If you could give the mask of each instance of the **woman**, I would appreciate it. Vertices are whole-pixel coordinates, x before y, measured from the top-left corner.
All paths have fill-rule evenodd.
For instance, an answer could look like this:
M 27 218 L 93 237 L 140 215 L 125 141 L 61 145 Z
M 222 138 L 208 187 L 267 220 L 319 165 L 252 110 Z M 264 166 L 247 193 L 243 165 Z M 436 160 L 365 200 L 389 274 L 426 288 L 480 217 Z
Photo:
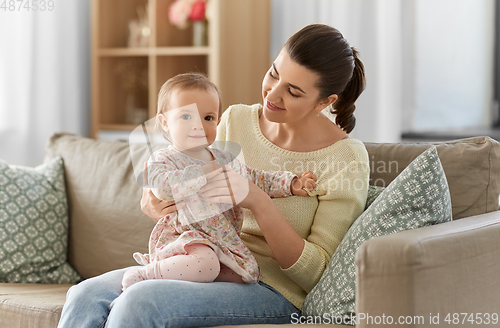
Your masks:
M 238 143 L 242 148 L 246 164 L 253 168 L 267 170 L 289 170 L 299 174 L 310 169 L 317 177 L 316 187 L 309 197 L 291 197 L 273 200 L 259 188 L 231 171 L 228 176 L 234 195 L 228 194 L 226 176 L 219 175 L 209 181 L 203 188 L 204 195 L 216 202 L 230 203 L 235 199 L 239 206 L 246 208 L 241 238 L 253 253 L 261 270 L 260 283 L 251 285 L 219 282 L 202 284 L 171 280 L 149 280 L 133 285 L 121 295 L 121 280 L 125 269 L 111 272 L 85 281 L 70 289 L 59 327 L 66 327 L 125 327 L 192 327 L 245 324 L 269 324 L 290 323 L 292 313 L 299 314 L 304 298 L 318 281 L 333 253 L 352 223 L 362 212 L 366 199 L 369 174 L 368 155 L 362 142 L 347 137 L 354 127 L 354 103 L 365 87 L 364 68 L 355 51 L 335 28 L 318 24 L 305 27 L 290 38 L 266 74 L 262 85 L 263 105 L 246 106 L 238 105 L 230 107 L 224 114 L 218 128 L 218 139 Z M 156 221 L 173 210 L 173 204 L 158 201 L 151 192 L 145 191 L 141 203 L 142 210 Z M 336 118 L 335 124 L 320 112 L 331 104 Z M 241 189 L 248 192 L 241 195 L 237 192 Z

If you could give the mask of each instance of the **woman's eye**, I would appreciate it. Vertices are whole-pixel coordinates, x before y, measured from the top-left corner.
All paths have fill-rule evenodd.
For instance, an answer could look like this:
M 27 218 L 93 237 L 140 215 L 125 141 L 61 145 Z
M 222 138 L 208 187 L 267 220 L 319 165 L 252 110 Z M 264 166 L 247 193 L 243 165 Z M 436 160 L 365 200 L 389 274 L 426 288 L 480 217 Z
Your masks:
M 188 120 L 191 119 L 191 116 L 187 114 L 185 114 L 180 117 L 184 120 Z
M 293 93 L 292 93 L 290 88 L 288 88 L 288 91 L 291 96 L 295 98 L 301 97 L 300 96 Z M 279 79 L 273 74 L 272 70 L 269 71 L 269 76 L 274 79 L 277 80 Z
M 298 95 L 294 95 L 296 94 L 292 93 L 290 88 L 288 88 L 288 91 L 291 96 L 295 98 L 301 97 Z
M 213 121 L 214 118 L 211 116 L 206 116 L 205 119 L 207 121 Z
M 269 71 L 269 76 L 274 79 L 277 80 L 277 77 L 273 75 L 272 71 Z

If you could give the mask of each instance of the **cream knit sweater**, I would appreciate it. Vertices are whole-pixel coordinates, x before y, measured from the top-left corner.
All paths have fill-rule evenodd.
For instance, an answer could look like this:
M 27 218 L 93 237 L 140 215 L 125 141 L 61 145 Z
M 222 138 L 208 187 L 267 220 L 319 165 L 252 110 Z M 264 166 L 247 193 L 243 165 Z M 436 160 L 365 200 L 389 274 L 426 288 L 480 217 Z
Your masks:
M 305 241 L 305 246 L 299 259 L 290 268 L 282 269 L 275 260 L 251 211 L 244 209 L 244 220 L 241 237 L 244 242 L 253 253 L 261 270 L 260 280 L 276 289 L 300 310 L 307 294 L 319 280 L 335 250 L 350 226 L 362 212 L 366 201 L 369 175 L 368 153 L 362 142 L 352 139 L 344 139 L 328 147 L 312 152 L 294 152 L 280 148 L 269 141 L 261 132 L 259 125 L 259 110 L 262 105 L 256 104 L 251 106 L 243 105 L 234 105 L 226 110 L 218 127 L 217 141 L 230 141 L 223 148 L 234 153 L 241 146 L 241 154 L 237 157 L 250 167 L 270 171 L 291 171 L 299 176 L 306 170 L 312 171 L 317 177 L 317 187 L 310 193 L 310 197 L 293 196 L 273 199 L 275 204 L 294 229 Z

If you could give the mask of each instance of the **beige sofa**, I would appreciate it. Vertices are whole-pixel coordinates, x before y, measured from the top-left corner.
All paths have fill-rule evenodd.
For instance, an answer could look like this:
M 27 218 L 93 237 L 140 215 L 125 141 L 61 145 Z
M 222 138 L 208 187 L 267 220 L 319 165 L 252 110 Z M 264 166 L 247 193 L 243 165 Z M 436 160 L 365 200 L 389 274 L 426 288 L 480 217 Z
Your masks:
M 357 274 L 356 297 L 356 311 L 373 317 L 372 325 L 368 320 L 358 323 L 358 327 L 383 327 L 382 319 L 391 316 L 396 319 L 401 316 L 408 322 L 423 316 L 425 324 L 417 327 L 440 326 L 430 322 L 438 315 L 442 325 L 447 315 L 466 313 L 475 317 L 480 313 L 500 313 L 500 212 L 498 208 L 500 189 L 500 144 L 486 136 L 436 144 L 449 183 L 452 201 L 454 221 L 443 224 L 372 239 L 364 243 L 356 254 Z M 68 257 L 71 264 L 84 279 L 115 269 L 135 264 L 131 256 L 134 251 L 147 251 L 147 241 L 154 222 L 140 211 L 141 187 L 134 181 L 128 143 L 97 141 L 66 134 L 57 134 L 50 139 L 47 150 L 47 159 L 58 156 L 64 159 L 69 207 L 69 240 Z M 69 285 L 13 284 L 2 283 L 0 287 L 0 327 L 11 328 L 56 327 Z M 371 163 L 371 182 L 384 187 L 429 145 L 427 144 L 384 144 L 366 143 Z M 147 154 L 147 147 L 136 147 L 135 151 Z M 474 326 L 469 320 L 457 326 Z M 407 327 L 418 326 L 410 323 Z

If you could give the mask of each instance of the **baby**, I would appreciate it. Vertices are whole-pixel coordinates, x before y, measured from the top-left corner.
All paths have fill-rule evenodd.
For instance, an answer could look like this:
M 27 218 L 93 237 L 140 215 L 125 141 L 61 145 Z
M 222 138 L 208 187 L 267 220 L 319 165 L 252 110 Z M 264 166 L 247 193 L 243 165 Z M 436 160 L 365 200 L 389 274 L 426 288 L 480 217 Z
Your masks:
M 222 111 L 222 107 L 217 87 L 202 74 L 195 73 L 179 74 L 168 80 L 162 87 L 159 93 L 157 123 L 165 137 L 171 142 L 171 146 L 154 152 L 147 163 L 147 185 L 152 186 L 153 193 L 160 199 L 168 201 L 185 201 L 184 206 L 160 219 L 152 231 L 149 243 L 149 254 L 134 253 L 134 259 L 144 266 L 130 268 L 124 275 L 122 282 L 123 291 L 136 282 L 148 279 L 171 279 L 198 282 L 221 281 L 243 283 L 256 283 L 259 278 L 259 270 L 256 260 L 240 238 L 243 216 L 232 195 L 233 204 L 214 203 L 202 197 L 198 192 L 211 178 L 231 170 L 236 172 L 258 186 L 272 197 L 284 197 L 292 195 L 307 196 L 307 190 L 315 188 L 316 176 L 308 170 L 299 178 L 290 172 L 267 172 L 249 168 L 228 152 L 209 147 L 214 142 Z

